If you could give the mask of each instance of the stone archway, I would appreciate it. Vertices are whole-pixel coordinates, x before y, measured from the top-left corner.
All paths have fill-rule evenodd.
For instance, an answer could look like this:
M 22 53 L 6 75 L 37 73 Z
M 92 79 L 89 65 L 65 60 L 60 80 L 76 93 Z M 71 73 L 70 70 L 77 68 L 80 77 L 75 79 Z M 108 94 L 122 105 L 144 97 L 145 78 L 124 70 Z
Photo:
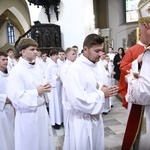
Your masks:
M 31 22 L 29 10 L 26 0 L 17 0 L 9 1 L 9 2 L 5 0 L 0 0 L 0 36 L 4 36 L 3 37 L 1 41 L 0 47 L 2 47 L 8 43 L 6 35 L 7 31 L 3 31 L 8 29 L 5 26 L 8 21 L 13 24 L 16 29 L 17 35 L 18 36 L 22 35 L 23 34 L 28 30 L 29 30 L 30 26 L 31 26 Z
M 8 21 L 12 23 L 16 28 L 19 32 L 20 34 L 24 34 L 25 31 L 24 30 L 21 24 L 16 16 L 8 9 L 4 11 L 0 16 L 0 29 L 4 24 L 4 23 Z

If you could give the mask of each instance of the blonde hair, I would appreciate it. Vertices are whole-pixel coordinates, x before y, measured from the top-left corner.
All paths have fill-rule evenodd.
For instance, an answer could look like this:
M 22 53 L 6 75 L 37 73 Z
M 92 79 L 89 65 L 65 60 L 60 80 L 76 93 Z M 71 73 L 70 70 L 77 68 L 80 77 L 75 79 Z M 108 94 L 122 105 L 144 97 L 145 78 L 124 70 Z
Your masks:
M 66 55 L 71 51 L 77 52 L 76 51 L 74 48 L 68 47 L 65 52 Z

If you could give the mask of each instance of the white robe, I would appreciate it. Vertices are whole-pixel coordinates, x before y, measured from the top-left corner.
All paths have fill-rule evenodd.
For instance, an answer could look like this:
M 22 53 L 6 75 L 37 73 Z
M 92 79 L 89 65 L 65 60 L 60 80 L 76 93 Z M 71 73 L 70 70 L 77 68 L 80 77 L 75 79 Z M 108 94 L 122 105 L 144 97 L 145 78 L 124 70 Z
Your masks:
M 8 57 L 8 63 L 7 68 L 9 74 L 11 70 L 17 63 L 17 61 L 13 58 Z
M 36 87 L 41 84 L 43 84 L 43 78 L 38 65 L 30 65 L 25 59 L 21 58 L 20 59 L 18 63 L 12 70 L 8 78 L 7 91 L 8 96 L 12 101 L 13 104 L 16 109 L 15 126 L 15 150 L 51 150 L 49 149 L 55 150 L 54 145 L 52 129 L 46 108 L 44 94 L 39 96 Z
M 65 61 L 66 60 L 63 61 L 59 59 L 58 58 L 57 63 L 60 68 L 64 65 Z
M 145 105 L 146 115 L 146 133 L 142 133 L 140 139 L 139 145 L 140 145 L 139 149 L 143 149 L 145 150 L 150 149 L 149 139 L 150 135 L 150 50 L 149 50 L 147 51 L 146 51 L 143 57 L 142 61 L 142 65 L 139 77 L 139 79 L 136 79 L 132 76 L 128 77 L 128 89 L 127 93 L 126 98 L 127 101 L 135 104 Z
M 114 66 L 113 62 L 115 55 L 114 53 L 109 53 L 106 55 L 108 55 L 111 61 L 110 63 L 109 61 L 109 70 L 111 74 L 114 70 Z
M 97 78 L 98 75 L 95 74 L 95 69 L 93 69 L 97 66 L 91 62 L 82 55 L 70 66 L 70 67 L 66 75 L 64 82 L 64 89 L 68 100 L 67 102 L 71 107 L 70 111 L 69 109 L 68 111 L 68 115 L 65 128 L 65 137 L 63 150 L 103 150 L 104 148 L 104 130 L 103 121 L 101 116 L 103 104 L 105 99 L 104 97 L 104 93 L 99 89 L 98 89 L 97 84 L 98 82 L 99 86 L 100 89 L 102 85 L 99 82 Z
M 62 97 L 63 111 L 63 118 L 64 126 L 65 126 L 67 115 L 67 113 L 68 115 L 67 110 L 71 108 L 66 104 L 69 104 L 65 101 L 67 101 L 66 95 L 64 89 L 64 88 L 62 85 Z M 62 82 L 63 85 L 64 80 L 65 77 L 68 70 L 70 66 L 73 62 L 72 62 L 67 59 L 66 60 L 66 61 L 62 67 L 61 66 L 60 73 L 60 78 Z
M 42 73 L 44 78 L 45 78 L 45 71 L 49 63 L 47 59 L 46 58 L 46 62 L 45 63 L 42 59 L 38 64 L 40 66 L 41 70 Z
M 0 91 L 0 150 L 15 150 L 14 133 L 14 120 L 15 118 L 14 113 L 14 109 L 11 104 L 6 104 L 5 105 L 7 96 L 6 93 L 6 86 L 8 74 L 4 74 L 4 73 L 0 71 L 0 86 L 1 84 Z
M 51 92 L 47 94 L 49 95 L 48 96 L 50 100 L 49 105 L 49 109 L 51 124 L 54 125 L 56 124 L 61 125 L 61 124 L 63 121 L 62 103 L 62 83 L 59 77 L 59 68 L 58 64 L 53 62 L 52 60 L 50 64 L 50 65 L 47 66 L 45 73 L 45 79 L 51 84 L 52 88 Z
M 110 78 L 109 73 L 106 69 L 104 65 L 105 65 L 105 60 L 100 60 L 97 62 L 97 66 L 96 69 L 99 73 L 99 77 L 100 81 L 101 82 L 105 85 L 110 86 L 109 83 Z M 111 109 L 111 103 L 110 98 L 105 98 L 105 104 L 104 102 L 103 112 L 108 113 Z

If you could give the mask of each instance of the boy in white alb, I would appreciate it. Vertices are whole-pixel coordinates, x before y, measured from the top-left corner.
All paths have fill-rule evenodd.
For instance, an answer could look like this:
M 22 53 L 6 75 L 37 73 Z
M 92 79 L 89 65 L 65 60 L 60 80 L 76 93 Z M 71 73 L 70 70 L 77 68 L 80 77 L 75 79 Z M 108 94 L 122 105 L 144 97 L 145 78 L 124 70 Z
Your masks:
M 51 61 L 47 67 L 45 73 L 45 79 L 50 83 L 52 87 L 52 91 L 48 94 L 48 96 L 50 100 L 49 104 L 49 108 L 50 118 L 52 126 L 56 129 L 60 129 L 62 122 L 63 124 L 63 120 L 62 103 L 62 83 L 60 79 L 59 72 L 59 67 L 57 63 L 58 57 L 58 51 L 54 49 L 53 48 L 50 52 L 50 57 Z
M 51 125 L 46 108 L 46 104 L 45 104 L 48 99 L 45 99 L 47 93 L 49 93 L 51 89 L 51 87 L 49 83 L 43 80 L 43 76 L 39 67 L 34 61 L 37 55 L 37 50 L 38 45 L 36 41 L 30 38 L 24 38 L 23 40 L 22 38 L 18 44 L 18 47 L 22 55 L 22 56 L 19 60 L 16 66 L 12 69 L 8 78 L 7 86 L 7 90 L 8 98 L 11 99 L 12 103 L 16 110 L 15 125 L 15 150 L 53 150 L 55 149 L 54 145 L 53 136 Z
M 14 121 L 15 117 L 14 114 L 14 109 L 10 100 L 7 96 L 6 92 L 7 76 L 8 78 L 7 65 L 8 61 L 7 54 L 3 53 L 5 52 L 0 52 L 0 86 L 1 84 L 0 91 L 0 139 L 1 143 L 0 146 L 0 150 L 15 150 L 14 133 Z

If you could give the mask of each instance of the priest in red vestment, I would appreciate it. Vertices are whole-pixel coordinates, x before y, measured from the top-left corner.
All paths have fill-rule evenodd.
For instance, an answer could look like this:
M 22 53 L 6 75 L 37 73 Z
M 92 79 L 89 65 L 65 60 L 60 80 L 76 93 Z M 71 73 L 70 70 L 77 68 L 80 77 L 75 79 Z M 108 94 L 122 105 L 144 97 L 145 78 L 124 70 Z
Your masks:
M 134 77 L 133 71 L 125 77 L 127 82 L 128 82 L 128 91 L 123 93 L 125 95 L 126 93 L 126 100 L 131 103 L 132 103 L 132 105 L 128 119 L 125 132 L 121 150 L 139 149 L 139 150 L 144 149 L 142 150 L 150 149 L 150 144 L 149 140 L 150 136 L 150 110 L 149 112 L 150 104 L 150 99 L 149 95 L 150 91 L 150 81 L 149 77 L 150 77 L 149 73 L 150 55 L 150 47 L 147 46 L 150 45 L 150 0 L 140 0 L 138 6 L 138 10 L 139 18 L 138 20 L 141 33 L 140 37 L 140 41 L 146 45 L 144 46 L 149 48 L 145 51 L 143 55 L 142 62 L 141 70 L 140 70 L 138 78 Z M 133 59 L 133 56 L 131 52 L 129 56 L 124 57 L 124 60 L 126 60 L 125 58 L 129 59 L 132 56 Z M 123 86 L 120 86 L 120 93 L 123 92 Z M 123 105 L 127 107 L 127 103 L 124 101 Z M 123 60 L 121 67 L 122 68 L 124 63 L 125 62 Z M 139 51 L 136 47 L 134 52 Z M 132 68 L 133 66 L 133 61 L 132 63 Z M 143 50 L 144 52 L 144 48 L 143 46 Z M 145 112 L 144 110 L 145 107 Z M 145 114 L 143 113 L 146 112 Z

